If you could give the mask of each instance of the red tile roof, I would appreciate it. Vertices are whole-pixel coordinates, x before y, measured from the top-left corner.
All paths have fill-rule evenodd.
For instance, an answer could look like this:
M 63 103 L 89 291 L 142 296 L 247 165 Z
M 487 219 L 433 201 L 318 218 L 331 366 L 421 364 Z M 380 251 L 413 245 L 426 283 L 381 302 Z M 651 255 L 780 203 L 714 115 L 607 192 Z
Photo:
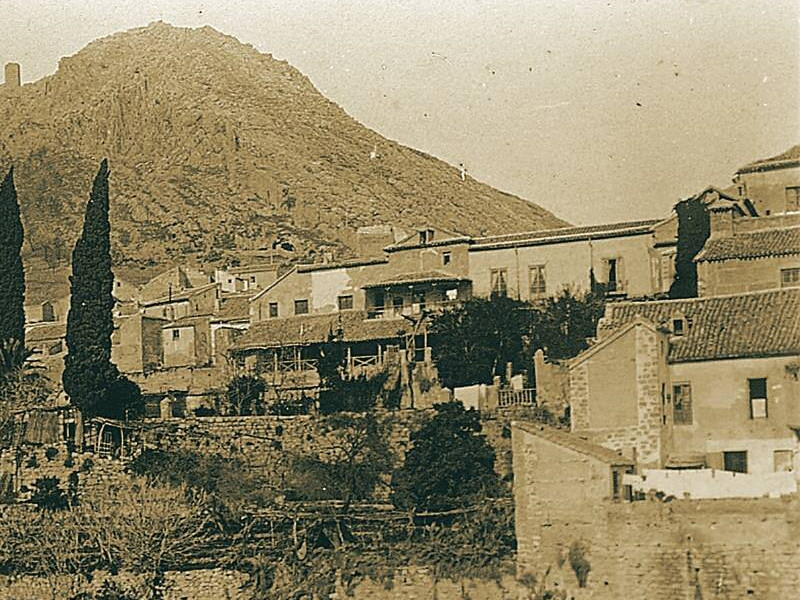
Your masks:
M 326 340 L 330 332 L 341 327 L 345 341 L 356 342 L 360 341 L 394 339 L 399 337 L 409 330 L 409 322 L 403 319 L 367 319 L 367 311 L 342 311 L 342 312 L 317 315 L 309 315 L 271 319 L 253 324 L 246 333 L 241 336 L 232 349 L 239 351 L 253 349 L 316 344 Z
M 673 336 L 670 341 L 669 362 L 683 362 L 737 358 L 794 355 L 800 354 L 800 287 L 727 296 L 648 302 L 621 302 L 607 304 L 605 316 L 599 326 L 601 336 L 605 337 L 639 316 L 657 325 L 669 324 L 673 318 L 684 317 L 689 323 L 688 331 L 681 337 Z
M 710 261 L 719 261 L 733 259 L 749 259 L 800 254 L 800 226 L 786 228 L 761 230 L 739 233 L 726 237 L 709 239 L 702 250 L 695 259 L 697 262 Z

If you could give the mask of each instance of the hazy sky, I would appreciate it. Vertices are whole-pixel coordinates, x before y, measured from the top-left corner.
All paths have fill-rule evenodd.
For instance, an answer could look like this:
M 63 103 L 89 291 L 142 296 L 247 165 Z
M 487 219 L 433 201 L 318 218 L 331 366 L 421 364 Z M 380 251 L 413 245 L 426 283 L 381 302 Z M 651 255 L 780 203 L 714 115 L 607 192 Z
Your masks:
M 676 201 L 711 184 L 726 186 L 738 165 L 783 151 L 800 140 L 800 0 L 567 0 L 283 0 L 135 0 L 0 0 L 4 34 L 0 39 L 0 61 L 20 61 L 26 82 L 56 71 L 59 57 L 73 54 L 93 39 L 159 19 L 181 26 L 210 25 L 298 67 L 324 93 L 360 121 L 388 137 L 456 164 L 463 162 L 474 177 L 534 201 L 576 224 L 663 216 Z

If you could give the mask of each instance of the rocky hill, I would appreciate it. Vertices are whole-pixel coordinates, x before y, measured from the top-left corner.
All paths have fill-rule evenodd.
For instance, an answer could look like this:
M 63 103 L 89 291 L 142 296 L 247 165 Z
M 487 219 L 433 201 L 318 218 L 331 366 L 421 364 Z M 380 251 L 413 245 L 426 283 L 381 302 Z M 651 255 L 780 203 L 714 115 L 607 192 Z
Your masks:
M 238 248 L 255 248 L 286 238 L 304 254 L 328 242 L 344 253 L 353 246 L 356 227 L 390 222 L 406 229 L 427 222 L 466 233 L 483 234 L 561 226 L 564 222 L 540 207 L 469 178 L 462 182 L 456 167 L 386 139 L 360 124 L 324 96 L 296 69 L 210 28 L 184 29 L 157 23 L 93 42 L 73 56 L 62 59 L 56 74 L 16 89 L 0 86 L 0 169 L 14 163 L 28 238 L 27 251 L 51 264 L 67 257 L 79 230 L 83 207 L 100 159 L 107 155 L 111 164 L 112 222 L 116 264 L 170 263 L 190 257 L 211 262 L 224 259 Z

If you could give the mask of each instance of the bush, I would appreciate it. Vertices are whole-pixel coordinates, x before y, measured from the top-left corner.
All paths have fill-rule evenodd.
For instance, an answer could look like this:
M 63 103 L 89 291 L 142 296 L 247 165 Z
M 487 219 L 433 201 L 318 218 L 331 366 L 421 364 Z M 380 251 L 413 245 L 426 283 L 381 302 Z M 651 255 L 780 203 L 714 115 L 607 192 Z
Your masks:
M 261 415 L 265 414 L 263 399 L 263 395 L 266 390 L 266 385 L 263 380 L 257 377 L 248 375 L 235 376 L 229 383 L 226 394 L 226 398 L 231 414 L 236 415 L 245 416 L 254 414 Z
M 224 505 L 226 509 L 235 513 L 247 504 L 264 505 L 272 500 L 273 494 L 267 489 L 265 480 L 251 472 L 241 460 L 214 455 L 208 455 L 186 450 L 168 452 L 150 449 L 143 452 L 131 463 L 130 468 L 133 473 L 144 477 L 153 482 L 175 486 L 185 486 L 206 492 Z
M 314 405 L 314 399 L 303 395 L 299 398 L 281 398 L 269 405 L 267 409 L 268 414 L 279 416 L 286 416 L 305 415 L 310 413 Z
M 439 511 L 473 504 L 483 497 L 497 493 L 499 486 L 498 477 L 494 471 L 495 455 L 494 451 L 481 434 L 481 426 L 478 411 L 466 410 L 458 401 L 436 405 L 436 415 L 411 436 L 412 447 L 406 455 L 404 465 L 392 474 L 392 501 L 398 508 Z
M 50 511 L 65 510 L 69 505 L 68 498 L 64 491 L 60 487 L 60 482 L 58 478 L 54 477 L 44 477 L 36 480 L 34 484 L 34 490 L 30 500 L 39 510 Z

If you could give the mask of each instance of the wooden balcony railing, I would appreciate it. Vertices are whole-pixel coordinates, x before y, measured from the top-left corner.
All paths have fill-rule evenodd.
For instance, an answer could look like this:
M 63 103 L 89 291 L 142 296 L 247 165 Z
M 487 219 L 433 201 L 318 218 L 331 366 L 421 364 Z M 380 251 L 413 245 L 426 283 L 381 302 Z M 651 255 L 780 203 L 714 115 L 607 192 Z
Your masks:
M 536 402 L 536 392 L 535 388 L 525 388 L 518 390 L 499 390 L 498 395 L 498 408 L 506 408 L 520 406 L 534 406 Z

